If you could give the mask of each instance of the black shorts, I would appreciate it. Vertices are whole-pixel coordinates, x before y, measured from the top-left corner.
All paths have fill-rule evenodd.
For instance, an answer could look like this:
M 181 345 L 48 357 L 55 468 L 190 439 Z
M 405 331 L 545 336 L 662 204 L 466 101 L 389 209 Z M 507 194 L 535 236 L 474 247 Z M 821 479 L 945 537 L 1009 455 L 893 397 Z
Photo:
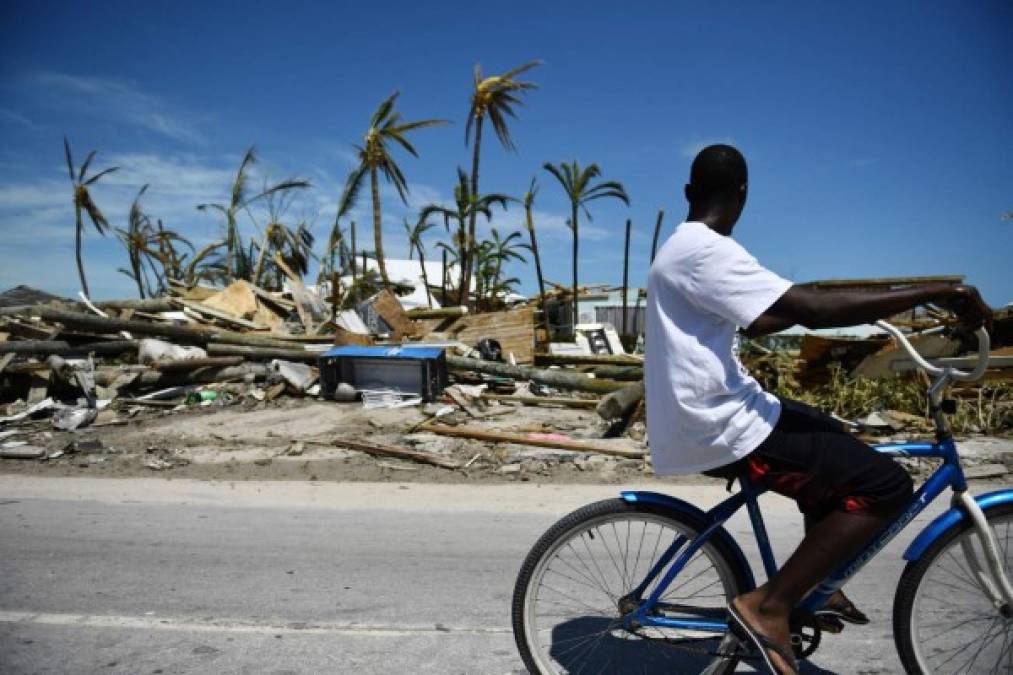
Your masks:
M 876 451 L 847 432 L 838 421 L 808 405 L 783 398 L 781 415 L 771 434 L 752 453 L 731 464 L 703 472 L 707 475 L 730 479 L 747 473 L 753 483 L 795 500 L 804 514 L 814 523 L 834 510 L 883 516 L 893 515 L 910 497 L 913 489 L 911 478 L 903 468 L 889 457 Z

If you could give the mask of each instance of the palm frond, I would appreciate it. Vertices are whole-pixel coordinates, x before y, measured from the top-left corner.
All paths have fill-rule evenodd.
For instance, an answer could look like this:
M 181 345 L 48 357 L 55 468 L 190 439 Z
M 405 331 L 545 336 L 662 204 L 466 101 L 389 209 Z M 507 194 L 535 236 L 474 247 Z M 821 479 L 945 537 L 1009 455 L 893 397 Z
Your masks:
M 95 183 L 104 176 L 110 174 L 119 170 L 119 167 L 112 167 L 104 170 L 93 176 L 83 183 L 87 186 Z
M 87 170 L 97 153 L 97 150 L 92 150 L 86 157 L 80 168 L 78 176 L 78 181 L 79 183 L 84 181 L 84 177 L 87 172 Z
M 72 155 L 69 143 L 69 141 L 65 135 L 64 138 L 64 142 L 65 156 L 67 164 L 69 175 L 72 182 L 76 182 L 75 177 L 73 165 Z

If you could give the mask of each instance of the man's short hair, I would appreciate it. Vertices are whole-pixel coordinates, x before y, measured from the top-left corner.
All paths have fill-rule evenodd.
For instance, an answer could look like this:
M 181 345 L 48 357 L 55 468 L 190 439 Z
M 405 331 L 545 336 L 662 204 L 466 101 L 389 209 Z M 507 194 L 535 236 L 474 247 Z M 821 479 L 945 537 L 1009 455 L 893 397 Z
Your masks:
M 748 183 L 747 165 L 743 156 L 735 147 L 723 144 L 716 144 L 704 148 L 696 157 L 691 165 L 690 184 L 693 188 L 694 200 L 706 201 L 727 199 L 737 193 L 745 191 Z

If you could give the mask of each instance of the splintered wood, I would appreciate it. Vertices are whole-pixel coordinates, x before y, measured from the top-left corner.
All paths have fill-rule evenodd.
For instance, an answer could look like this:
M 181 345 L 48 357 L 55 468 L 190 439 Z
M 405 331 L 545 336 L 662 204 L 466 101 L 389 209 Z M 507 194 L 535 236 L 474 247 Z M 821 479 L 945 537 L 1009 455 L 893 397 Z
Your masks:
M 534 308 L 529 306 L 507 311 L 463 316 L 452 324 L 445 332 L 450 337 L 468 345 L 473 345 L 483 338 L 495 339 L 501 344 L 504 360 L 511 353 L 518 364 L 529 364 L 534 362 Z

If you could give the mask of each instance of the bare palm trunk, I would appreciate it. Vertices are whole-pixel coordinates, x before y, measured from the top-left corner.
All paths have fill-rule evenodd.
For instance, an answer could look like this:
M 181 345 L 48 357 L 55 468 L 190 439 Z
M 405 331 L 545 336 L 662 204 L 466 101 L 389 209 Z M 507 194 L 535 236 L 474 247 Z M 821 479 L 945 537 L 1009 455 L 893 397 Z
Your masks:
M 526 223 L 531 242 L 531 248 L 535 263 L 544 325 L 546 332 L 546 339 L 550 340 L 551 336 L 547 310 L 545 304 L 546 297 L 539 252 L 536 237 L 531 209 L 529 206 L 526 210 Z
M 265 234 L 257 264 L 254 274 L 252 283 L 256 286 L 260 286 L 260 279 L 262 275 L 266 258 L 267 252 L 270 247 L 271 235 L 271 225 L 269 224 L 265 229 Z
M 137 284 L 140 299 L 145 299 L 144 283 L 146 276 L 144 271 L 142 262 L 138 259 L 137 254 L 131 254 L 131 267 L 133 268 L 135 280 Z
M 75 205 L 76 227 L 76 259 L 82 290 L 86 296 L 90 298 L 90 294 L 84 272 L 82 256 L 82 235 L 83 225 L 81 217 L 81 210 L 79 206 Z
M 663 220 L 664 214 L 664 210 L 659 210 L 657 218 L 653 237 L 650 261 L 652 265 L 655 258 L 659 236 Z
M 628 329 L 628 280 L 629 258 L 629 249 L 631 229 L 631 219 L 627 219 L 625 231 L 624 260 L 623 270 L 622 301 L 622 335 L 626 337 Z
M 226 280 L 233 276 L 234 251 L 236 246 L 235 235 L 235 215 L 231 212 L 227 214 L 226 253 Z
M 441 301 L 444 305 L 448 304 L 447 299 L 448 276 L 447 263 L 447 253 L 445 249 L 442 252 L 441 287 Z
M 382 218 L 379 191 L 377 168 L 370 165 L 370 171 L 374 227 L 375 253 L 383 285 L 385 289 L 390 289 L 390 283 L 385 264 L 385 260 L 383 251 L 382 232 Z
M 423 249 L 420 241 L 416 243 L 416 248 L 418 252 L 420 262 L 422 278 L 425 288 L 428 306 L 432 309 L 432 297 L 430 291 L 426 269 Z
M 355 221 L 351 221 L 350 227 L 351 245 L 351 251 L 352 283 L 355 283 L 357 276 L 356 241 L 356 225 Z
M 467 305 L 470 287 L 470 278 L 475 268 L 476 244 L 476 229 L 477 211 L 473 208 L 478 196 L 480 151 L 484 116 L 477 116 L 475 127 L 475 137 L 471 176 L 471 185 L 470 189 L 472 202 L 469 216 L 468 229 L 468 238 L 466 248 L 466 256 L 462 264 L 461 305 Z
M 572 205 L 571 221 L 573 232 L 573 255 L 572 259 L 573 273 L 573 284 L 572 297 L 573 309 L 572 314 L 573 324 L 572 328 L 574 336 L 576 336 L 576 328 L 578 321 L 578 256 L 579 238 L 578 211 L 576 201 Z

